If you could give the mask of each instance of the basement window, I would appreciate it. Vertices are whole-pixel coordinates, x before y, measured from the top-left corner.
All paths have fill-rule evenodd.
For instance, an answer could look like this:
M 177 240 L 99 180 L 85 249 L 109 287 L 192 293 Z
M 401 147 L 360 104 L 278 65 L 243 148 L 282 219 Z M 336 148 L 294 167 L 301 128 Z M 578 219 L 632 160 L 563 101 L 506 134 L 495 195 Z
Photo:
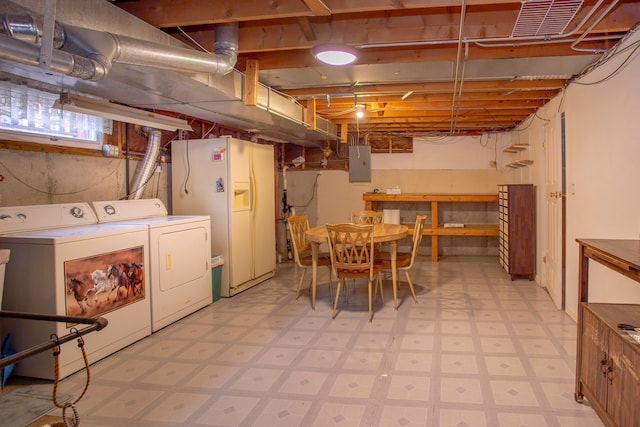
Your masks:
M 396 135 L 390 134 L 372 134 L 368 136 L 367 141 L 371 148 L 371 154 L 380 154 L 384 153 L 388 154 L 405 153 L 413 153 L 413 138 L 409 136 Z
M 86 148 L 100 150 L 102 146 L 105 120 L 99 117 L 51 108 L 59 95 L 7 82 L 0 82 L 0 138 L 10 140 L 29 142 L 60 146 Z

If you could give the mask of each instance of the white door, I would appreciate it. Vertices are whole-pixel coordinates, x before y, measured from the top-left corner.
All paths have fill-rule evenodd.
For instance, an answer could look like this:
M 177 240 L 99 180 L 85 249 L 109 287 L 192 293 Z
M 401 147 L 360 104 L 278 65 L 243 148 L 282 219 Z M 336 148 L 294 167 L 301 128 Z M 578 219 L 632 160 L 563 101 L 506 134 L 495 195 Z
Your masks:
M 253 259 L 254 277 L 259 277 L 276 269 L 275 216 L 275 203 L 274 152 L 273 146 L 252 144 L 252 158 L 250 166 L 251 172 L 252 202 L 252 221 Z
M 562 250 L 563 232 L 563 217 L 562 213 L 564 200 L 562 189 L 563 176 L 562 123 L 562 116 L 558 113 L 555 118 L 545 125 L 545 134 L 546 179 L 544 197 L 546 212 L 546 228 L 545 274 L 545 284 L 557 308 L 564 309 L 563 268 Z

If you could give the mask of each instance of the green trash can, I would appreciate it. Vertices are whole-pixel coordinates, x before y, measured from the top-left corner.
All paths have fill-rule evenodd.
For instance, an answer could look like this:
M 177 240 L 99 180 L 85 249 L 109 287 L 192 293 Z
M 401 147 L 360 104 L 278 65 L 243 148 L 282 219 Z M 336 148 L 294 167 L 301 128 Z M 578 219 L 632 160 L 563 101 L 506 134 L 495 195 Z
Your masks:
M 222 271 L 223 259 L 222 255 L 215 255 L 211 258 L 212 278 L 212 303 L 220 299 L 221 287 L 221 279 Z

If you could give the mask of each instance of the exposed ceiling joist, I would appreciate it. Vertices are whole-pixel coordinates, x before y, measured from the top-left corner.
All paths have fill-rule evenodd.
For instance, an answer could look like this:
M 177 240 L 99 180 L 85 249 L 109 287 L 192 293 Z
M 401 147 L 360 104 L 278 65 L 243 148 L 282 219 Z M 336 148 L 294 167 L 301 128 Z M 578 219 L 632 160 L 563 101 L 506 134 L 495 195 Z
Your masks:
M 317 114 L 342 125 L 347 123 L 350 131 L 355 129 L 355 116 L 349 121 L 347 109 L 354 105 L 354 97 L 366 107 L 365 117 L 358 122 L 358 128 L 370 131 L 410 132 L 415 130 L 448 132 L 451 117 L 439 116 L 441 110 L 457 108 L 454 133 L 472 133 L 511 129 L 562 90 L 568 80 L 597 60 L 628 31 L 640 22 L 640 2 L 633 0 L 571 0 L 573 9 L 557 11 L 551 7 L 546 17 L 565 20 L 557 34 L 530 34 L 514 33 L 523 4 L 520 0 L 466 0 L 464 27 L 460 28 L 461 2 L 457 0 L 280 0 L 276 2 L 241 2 L 234 0 L 176 2 L 172 0 L 117 1 L 118 6 L 190 45 L 197 47 L 177 30 L 178 26 L 205 48 L 211 49 L 215 24 L 233 21 L 239 22 L 239 54 L 237 68 L 243 72 L 247 60 L 255 60 L 259 65 L 261 82 L 302 102 L 315 98 Z M 309 53 L 312 46 L 324 43 L 342 43 L 359 48 L 360 55 L 356 64 L 340 69 L 319 64 Z M 454 74 L 457 64 L 459 34 L 465 47 L 464 80 L 458 103 L 453 92 L 456 88 Z M 545 22 L 534 19 L 528 23 L 544 29 Z

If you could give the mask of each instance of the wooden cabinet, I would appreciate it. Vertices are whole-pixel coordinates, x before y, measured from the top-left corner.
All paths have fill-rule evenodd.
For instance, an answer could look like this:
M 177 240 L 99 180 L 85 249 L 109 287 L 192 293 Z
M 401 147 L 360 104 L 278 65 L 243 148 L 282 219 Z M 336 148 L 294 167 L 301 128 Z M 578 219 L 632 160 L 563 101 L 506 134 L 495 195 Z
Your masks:
M 580 378 L 583 393 L 607 426 L 640 426 L 640 408 L 637 403 L 640 398 L 640 344 L 635 343 L 625 332 L 616 328 L 619 323 L 627 323 L 640 324 L 640 308 L 636 305 L 608 304 L 594 304 L 582 303 L 583 316 L 582 320 L 583 332 Z
M 378 210 L 378 202 L 395 202 L 430 203 L 430 208 L 431 224 L 426 224 L 423 232 L 423 236 L 431 236 L 432 252 L 432 261 L 438 261 L 439 245 L 439 236 L 498 236 L 498 224 L 487 223 L 475 224 L 465 224 L 461 227 L 448 227 L 440 223 L 439 207 L 441 203 L 498 203 L 498 194 L 428 194 L 414 193 L 396 194 L 374 193 L 364 193 L 363 198 L 366 210 Z M 409 232 L 413 233 L 413 225 L 411 223 Z
M 602 304 L 588 302 L 589 284 L 589 261 L 593 260 L 635 281 L 640 283 L 640 240 L 578 239 L 580 260 L 578 298 L 579 302 L 578 310 L 575 399 L 581 403 L 586 398 L 607 427 L 640 426 L 640 345 L 625 332 L 616 327 L 620 323 L 640 325 L 640 305 L 624 304 Z
M 529 280 L 533 280 L 535 275 L 536 249 L 536 216 L 535 187 L 531 184 L 517 184 L 513 185 L 499 185 L 499 262 L 514 281 L 517 276 L 526 276 Z

